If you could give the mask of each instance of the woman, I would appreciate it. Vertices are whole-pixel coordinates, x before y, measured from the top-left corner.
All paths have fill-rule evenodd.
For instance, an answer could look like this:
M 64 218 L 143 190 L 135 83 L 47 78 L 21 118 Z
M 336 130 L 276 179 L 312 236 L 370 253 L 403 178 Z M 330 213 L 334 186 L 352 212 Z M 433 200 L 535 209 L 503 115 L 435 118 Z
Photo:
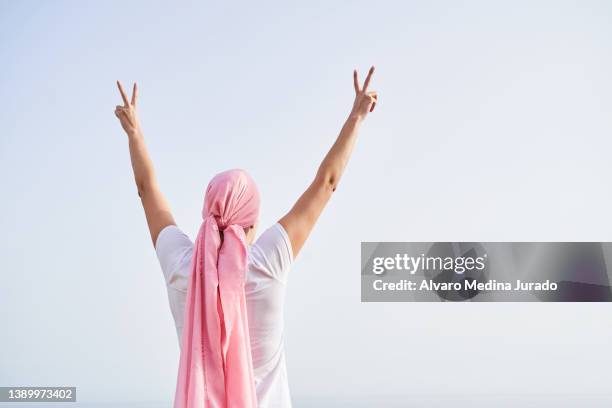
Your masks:
M 290 407 L 291 403 L 287 378 L 283 340 L 283 307 L 287 274 L 293 259 L 297 256 L 320 214 L 334 192 L 350 156 L 361 124 L 377 103 L 377 93 L 367 90 L 375 67 L 371 67 L 362 87 L 354 70 L 355 98 L 352 109 L 336 141 L 322 162 L 313 181 L 287 214 L 255 240 L 255 234 L 259 210 L 259 194 L 253 180 L 243 170 L 231 170 L 219 174 L 211 180 L 205 194 L 202 224 L 195 244 L 177 227 L 168 204 L 157 183 L 136 112 L 138 87 L 134 84 L 131 101 L 117 81 L 124 105 L 116 107 L 115 113 L 128 136 L 130 155 L 137 188 L 145 213 L 151 237 L 166 280 L 170 304 L 181 348 L 178 379 L 174 404 L 175 408 L 192 407 L 236 408 L 253 407 Z

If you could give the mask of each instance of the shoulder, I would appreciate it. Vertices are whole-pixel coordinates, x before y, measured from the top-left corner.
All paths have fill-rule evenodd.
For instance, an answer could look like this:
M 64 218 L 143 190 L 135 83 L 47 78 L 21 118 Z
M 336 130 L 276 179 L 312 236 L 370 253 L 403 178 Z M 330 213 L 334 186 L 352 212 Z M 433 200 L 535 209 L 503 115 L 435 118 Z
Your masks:
M 190 238 L 180 229 L 175 225 L 168 225 L 161 230 L 156 240 L 155 245 L 156 254 L 165 277 L 167 285 L 173 287 L 178 290 L 187 290 L 185 283 L 189 271 L 189 267 L 192 258 L 194 245 Z
M 293 254 L 290 240 L 287 233 L 280 223 L 276 223 L 265 230 L 250 248 L 249 262 L 257 268 L 262 269 L 268 274 L 275 278 L 284 281 L 287 273 L 293 261 Z

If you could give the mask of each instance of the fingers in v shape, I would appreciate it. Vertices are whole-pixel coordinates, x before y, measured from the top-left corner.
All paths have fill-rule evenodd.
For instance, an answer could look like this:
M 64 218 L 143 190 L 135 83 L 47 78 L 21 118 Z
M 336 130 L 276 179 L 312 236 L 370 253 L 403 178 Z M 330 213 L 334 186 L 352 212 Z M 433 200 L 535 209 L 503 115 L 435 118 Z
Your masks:
M 117 85 L 124 103 L 124 107 L 128 108 L 128 107 L 137 105 L 136 104 L 137 98 L 137 84 L 135 83 L 134 82 L 131 100 L 131 102 L 130 102 L 124 89 L 120 81 L 117 81 Z
M 365 94 L 370 83 L 372 75 L 373 75 L 375 68 L 373 65 L 369 70 L 366 78 L 364 82 L 363 88 L 360 87 L 359 82 L 358 74 L 357 70 L 354 70 L 353 75 L 354 84 L 355 92 L 357 93 L 361 92 Z
M 117 80 L 117 85 L 124 103 L 125 108 L 126 107 L 129 107 L 130 104 L 127 96 L 120 82 L 118 81 Z

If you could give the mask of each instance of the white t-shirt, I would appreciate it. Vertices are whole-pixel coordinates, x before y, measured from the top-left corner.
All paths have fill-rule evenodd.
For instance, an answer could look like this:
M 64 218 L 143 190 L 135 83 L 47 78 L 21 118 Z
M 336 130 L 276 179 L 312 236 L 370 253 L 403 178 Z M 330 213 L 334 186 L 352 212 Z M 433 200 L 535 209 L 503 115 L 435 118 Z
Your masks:
M 287 234 L 283 227 L 277 223 L 265 231 L 249 249 L 248 262 L 248 271 L 246 275 L 245 290 L 249 330 L 258 403 L 258 408 L 284 408 L 291 407 L 291 403 L 287 375 L 284 346 L 284 303 L 287 275 L 293 260 L 291 244 Z M 191 272 L 191 262 L 194 244 L 178 227 L 171 225 L 164 228 L 157 237 L 156 252 L 165 278 L 171 311 L 173 315 L 180 344 L 189 279 Z

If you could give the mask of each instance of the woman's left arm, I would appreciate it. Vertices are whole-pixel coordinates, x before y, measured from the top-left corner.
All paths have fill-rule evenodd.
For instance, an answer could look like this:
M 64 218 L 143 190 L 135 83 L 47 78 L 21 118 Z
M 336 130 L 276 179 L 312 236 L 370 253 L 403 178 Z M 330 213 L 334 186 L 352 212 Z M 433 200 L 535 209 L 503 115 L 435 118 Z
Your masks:
M 136 110 L 137 94 L 137 85 L 134 84 L 131 101 L 129 100 L 121 84 L 117 80 L 117 85 L 121 94 L 124 104 L 123 106 L 116 106 L 115 113 L 128 137 L 130 156 L 137 189 L 144 209 L 147 222 L 153 244 L 155 246 L 157 238 L 162 229 L 169 225 L 176 225 L 171 212 L 170 207 L 160 189 L 156 179 L 153 164 L 148 153 Z

